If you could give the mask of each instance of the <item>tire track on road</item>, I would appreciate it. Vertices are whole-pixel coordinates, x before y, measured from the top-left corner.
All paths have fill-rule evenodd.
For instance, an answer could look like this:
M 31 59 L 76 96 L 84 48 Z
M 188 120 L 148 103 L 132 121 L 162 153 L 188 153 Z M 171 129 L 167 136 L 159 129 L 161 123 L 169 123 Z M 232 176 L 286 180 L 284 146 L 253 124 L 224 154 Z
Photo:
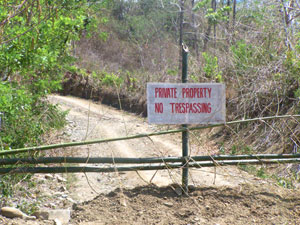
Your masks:
M 72 122 L 76 126 L 69 130 L 70 137 L 72 141 L 80 141 L 86 139 L 95 139 L 120 137 L 125 136 L 143 133 L 149 133 L 157 131 L 161 127 L 148 124 L 144 118 L 87 100 L 69 96 L 63 96 L 53 95 L 48 98 L 51 102 L 59 104 L 63 110 L 70 110 L 67 119 Z M 97 193 L 107 193 L 117 188 L 132 188 L 137 186 L 144 185 L 151 180 L 154 185 L 161 186 L 165 186 L 175 182 L 180 184 L 181 180 L 180 169 L 167 171 L 140 171 L 139 175 L 135 172 L 111 173 L 101 174 L 97 173 L 81 174 L 76 174 L 76 183 L 73 189 L 74 198 L 80 201 L 84 201 L 92 199 L 97 196 Z M 181 156 L 181 144 L 180 135 L 165 135 L 148 138 L 135 139 L 131 140 L 84 146 L 79 146 L 75 148 L 79 156 L 102 157 L 137 157 Z M 213 168 L 190 169 L 191 184 L 198 185 L 216 185 L 221 186 L 225 185 L 234 186 L 246 181 L 240 178 L 247 175 L 236 168 L 225 168 L 218 168 L 216 172 Z M 91 189 L 91 185 L 96 192 Z M 87 177 L 89 182 L 87 184 Z

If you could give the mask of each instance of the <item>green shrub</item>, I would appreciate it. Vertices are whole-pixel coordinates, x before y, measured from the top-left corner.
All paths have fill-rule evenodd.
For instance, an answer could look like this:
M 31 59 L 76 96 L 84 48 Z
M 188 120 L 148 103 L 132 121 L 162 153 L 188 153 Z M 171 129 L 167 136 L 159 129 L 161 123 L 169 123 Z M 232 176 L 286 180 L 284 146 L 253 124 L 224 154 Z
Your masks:
M 205 52 L 203 52 L 202 55 L 204 59 L 205 64 L 204 65 L 203 69 L 207 78 L 211 78 L 215 79 L 219 82 L 222 82 L 223 80 L 222 75 L 222 71 L 219 70 L 218 62 L 218 58 L 216 56 L 214 57 Z
M 113 73 L 109 74 L 110 73 L 105 73 L 104 77 L 102 79 L 102 83 L 107 86 L 111 86 L 116 87 L 114 86 L 121 87 L 119 86 L 123 83 L 123 79 L 119 77 Z
M 34 101 L 35 97 L 27 90 L 23 87 L 17 87 L 9 83 L 1 82 L 0 85 L 0 108 L 2 125 L 0 131 L 0 151 L 18 148 L 40 144 L 42 135 L 49 131 L 52 128 L 59 128 L 65 125 L 65 118 L 66 112 L 61 111 L 54 105 L 50 104 L 44 100 Z M 21 182 L 30 183 L 30 175 L 0 175 L 0 194 L 5 197 L 13 196 L 15 192 L 15 185 Z M 26 153 L 21 154 L 26 157 Z M 2 157 L 8 157 L 7 155 Z
M 235 45 L 231 46 L 231 51 L 233 54 L 235 66 L 238 71 L 239 71 L 239 75 L 243 75 L 241 74 L 248 69 L 253 67 L 255 63 L 255 48 L 250 44 L 248 44 L 244 41 L 238 41 Z
M 41 135 L 51 128 L 63 126 L 65 113 L 59 111 L 56 106 L 51 105 L 44 101 L 34 101 L 35 97 L 23 87 L 16 87 L 11 84 L 2 82 L 0 85 L 0 107 L 2 126 L 0 132 L 1 150 L 6 149 L 21 148 L 27 145 L 35 145 L 40 143 L 41 139 Z

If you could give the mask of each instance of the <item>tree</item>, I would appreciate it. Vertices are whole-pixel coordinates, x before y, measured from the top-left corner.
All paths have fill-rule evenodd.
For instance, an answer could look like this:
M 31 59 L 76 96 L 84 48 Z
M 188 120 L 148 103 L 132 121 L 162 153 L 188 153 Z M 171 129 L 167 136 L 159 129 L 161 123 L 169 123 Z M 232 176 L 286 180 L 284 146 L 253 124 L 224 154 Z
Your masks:
M 209 42 L 211 40 L 211 36 L 212 26 L 214 32 L 213 36 L 214 44 L 215 47 L 216 33 L 216 26 L 221 22 L 227 19 L 226 14 L 229 12 L 230 8 L 229 6 L 224 6 L 226 5 L 222 4 L 221 7 L 217 8 L 217 1 L 215 0 L 205 0 L 197 3 L 193 8 L 194 11 L 198 11 L 202 8 L 206 9 L 205 16 L 207 20 L 207 28 L 205 32 L 204 31 L 203 44 L 203 51 L 207 51 L 207 46 Z
M 184 14 L 184 10 L 185 10 L 184 6 L 185 0 L 180 0 L 180 4 L 179 19 L 179 47 L 179 60 L 178 73 L 181 74 L 182 63 L 182 59 L 183 43 L 183 32 Z
M 295 28 L 297 28 L 297 24 L 296 20 L 300 15 L 300 4 L 298 0 L 287 0 L 289 1 L 280 0 L 280 10 L 282 17 L 282 22 L 285 34 L 285 44 L 289 49 L 293 49 L 295 44 L 296 43 L 293 43 Z
M 84 29 L 88 29 L 92 23 L 87 23 L 88 19 L 88 3 L 84 0 L 53 1 L 45 0 L 16 0 L 14 1 L 1 1 L 0 6 L 0 77 L 2 81 L 9 80 L 11 83 L 16 82 L 20 85 L 25 85 L 35 94 L 42 96 L 50 92 L 59 88 L 59 84 L 66 65 L 73 61 L 69 49 L 71 40 L 77 40 Z
M 233 0 L 233 11 L 232 26 L 232 30 L 233 40 L 235 35 L 235 30 L 236 16 L 236 4 L 237 4 L 236 0 Z
M 191 5 L 192 13 L 191 11 L 192 17 L 192 26 L 194 34 L 193 41 L 193 49 L 194 49 L 196 53 L 196 57 L 198 61 L 199 59 L 199 54 L 198 37 L 198 31 L 195 17 L 195 13 L 193 9 L 194 9 L 195 5 L 195 0 L 193 0 L 191 1 Z

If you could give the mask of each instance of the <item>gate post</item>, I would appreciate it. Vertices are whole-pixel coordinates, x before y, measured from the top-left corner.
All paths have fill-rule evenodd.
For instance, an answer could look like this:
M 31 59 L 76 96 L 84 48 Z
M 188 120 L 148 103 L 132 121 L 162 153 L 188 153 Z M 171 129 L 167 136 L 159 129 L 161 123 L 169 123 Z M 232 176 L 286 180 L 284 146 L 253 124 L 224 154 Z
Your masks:
M 183 159 L 182 166 L 183 166 L 182 171 L 182 186 L 185 194 L 189 193 L 188 192 L 188 158 L 189 152 L 188 148 L 189 138 L 188 130 L 186 130 L 182 132 L 182 155 Z M 188 65 L 188 48 L 182 45 L 182 83 L 187 83 L 188 79 L 187 71 Z M 182 127 L 183 128 L 187 129 L 189 125 L 183 124 Z

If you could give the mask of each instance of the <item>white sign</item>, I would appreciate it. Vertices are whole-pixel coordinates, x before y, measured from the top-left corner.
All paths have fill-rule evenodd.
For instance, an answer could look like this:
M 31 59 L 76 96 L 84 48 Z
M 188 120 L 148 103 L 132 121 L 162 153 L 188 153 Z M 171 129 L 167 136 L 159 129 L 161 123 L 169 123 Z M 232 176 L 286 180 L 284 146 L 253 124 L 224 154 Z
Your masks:
M 204 124 L 225 123 L 225 85 L 217 83 L 184 83 L 180 84 L 162 83 L 147 83 L 147 110 L 149 123 L 160 124 Z

